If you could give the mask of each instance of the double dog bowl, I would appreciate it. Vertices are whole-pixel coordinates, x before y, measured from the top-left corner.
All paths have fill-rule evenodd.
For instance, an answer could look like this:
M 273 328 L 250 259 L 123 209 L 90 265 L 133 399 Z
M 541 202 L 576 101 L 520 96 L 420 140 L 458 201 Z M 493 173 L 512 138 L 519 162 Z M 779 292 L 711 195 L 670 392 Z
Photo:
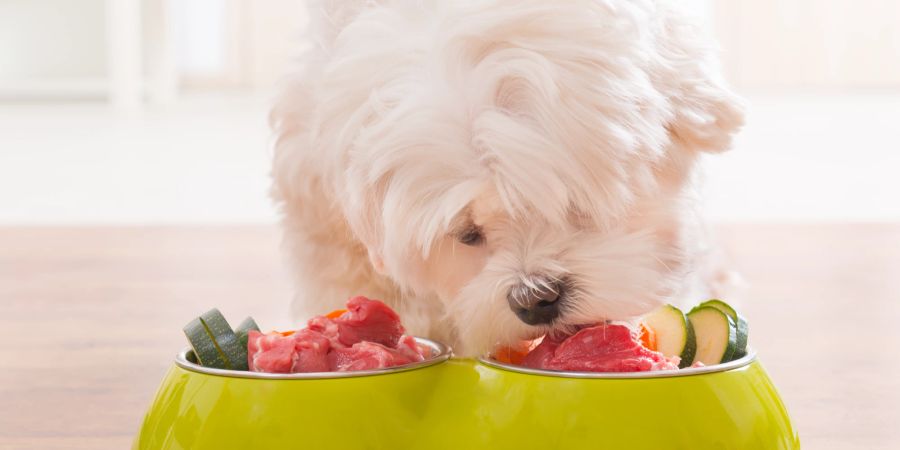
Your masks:
M 780 397 L 754 353 L 726 364 L 675 371 L 628 373 L 591 373 L 543 371 L 508 365 L 489 360 L 452 359 L 449 347 L 418 337 L 419 343 L 430 347 L 435 356 L 423 362 L 392 368 L 358 372 L 295 374 L 266 374 L 205 368 L 191 362 L 188 349 L 180 353 L 162 383 L 133 444 L 135 450 L 180 449 L 384 449 L 388 450 L 491 449 L 800 449 L 799 440 Z

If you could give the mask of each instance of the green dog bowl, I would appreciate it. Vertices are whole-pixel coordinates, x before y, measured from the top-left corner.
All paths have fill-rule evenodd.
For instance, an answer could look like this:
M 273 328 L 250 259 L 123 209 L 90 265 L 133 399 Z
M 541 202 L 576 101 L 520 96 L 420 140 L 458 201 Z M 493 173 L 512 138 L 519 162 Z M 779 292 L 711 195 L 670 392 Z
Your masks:
M 189 361 L 185 350 L 176 357 L 175 366 L 168 372 L 134 442 L 133 449 L 384 449 L 388 450 L 479 449 L 799 449 L 799 440 L 776 390 L 753 353 L 737 361 L 715 366 L 667 372 L 612 374 L 541 371 L 502 364 L 489 360 L 451 359 L 448 347 L 420 338 L 418 343 L 431 347 L 436 356 L 424 362 L 393 368 L 361 372 L 298 374 L 264 374 L 203 368 Z

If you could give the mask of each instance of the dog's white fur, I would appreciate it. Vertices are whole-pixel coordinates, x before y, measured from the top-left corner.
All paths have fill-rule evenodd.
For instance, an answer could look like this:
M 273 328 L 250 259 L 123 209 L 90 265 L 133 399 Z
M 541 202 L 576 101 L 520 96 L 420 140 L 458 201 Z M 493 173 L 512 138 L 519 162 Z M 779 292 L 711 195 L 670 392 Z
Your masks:
M 320 313 L 357 294 L 384 299 L 399 309 L 411 332 L 450 341 L 460 354 L 479 354 L 494 345 L 598 320 L 626 320 L 686 294 L 698 265 L 702 232 L 694 213 L 692 178 L 699 154 L 724 150 L 744 119 L 739 102 L 720 81 L 709 41 L 680 11 L 676 1 L 627 0 L 355 1 L 327 0 L 313 4 L 312 33 L 315 43 L 300 74 L 292 78 L 272 114 L 278 137 L 273 165 L 274 195 L 283 209 L 284 238 L 297 282 L 296 303 L 300 314 Z M 507 307 L 507 292 L 514 284 L 539 282 L 543 278 L 567 280 L 566 307 L 553 326 L 527 326 Z M 475 226 L 483 230 L 484 241 L 476 246 L 459 243 L 459 236 Z

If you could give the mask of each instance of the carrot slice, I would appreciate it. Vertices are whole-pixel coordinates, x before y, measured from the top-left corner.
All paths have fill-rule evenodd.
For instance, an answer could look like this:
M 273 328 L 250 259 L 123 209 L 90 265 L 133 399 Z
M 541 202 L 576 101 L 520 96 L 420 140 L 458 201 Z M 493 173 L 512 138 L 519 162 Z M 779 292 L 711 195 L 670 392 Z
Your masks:
M 530 350 L 530 342 L 524 341 L 516 345 L 510 346 L 504 346 L 498 347 L 492 355 L 493 359 L 499 362 L 518 365 L 522 363 L 523 360 Z
M 339 309 L 328 313 L 325 317 L 331 319 L 335 319 L 339 317 L 348 310 L 344 309 Z M 291 335 L 295 334 L 296 330 L 286 331 L 279 331 L 275 330 L 274 332 L 279 334 L 285 337 L 291 336 Z
M 639 323 L 640 331 L 640 341 L 642 345 L 648 349 L 653 351 L 657 351 L 658 347 L 656 334 L 654 330 L 643 323 Z

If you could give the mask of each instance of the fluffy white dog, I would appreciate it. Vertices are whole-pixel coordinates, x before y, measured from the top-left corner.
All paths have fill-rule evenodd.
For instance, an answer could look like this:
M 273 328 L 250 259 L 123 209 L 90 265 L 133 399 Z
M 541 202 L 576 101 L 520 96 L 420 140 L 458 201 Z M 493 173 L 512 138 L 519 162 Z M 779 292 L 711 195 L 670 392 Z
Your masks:
M 298 283 L 295 303 L 300 313 L 321 313 L 358 294 L 383 299 L 399 310 L 411 332 L 450 342 L 458 354 L 475 355 L 498 344 L 604 320 L 626 320 L 688 294 L 698 271 L 702 232 L 695 217 L 692 180 L 699 154 L 724 150 L 743 121 L 740 104 L 720 80 L 708 39 L 679 12 L 678 1 L 627 0 L 333 1 L 314 3 L 311 29 L 316 42 L 272 113 L 278 137 L 273 164 L 274 196 L 283 209 L 284 239 Z

